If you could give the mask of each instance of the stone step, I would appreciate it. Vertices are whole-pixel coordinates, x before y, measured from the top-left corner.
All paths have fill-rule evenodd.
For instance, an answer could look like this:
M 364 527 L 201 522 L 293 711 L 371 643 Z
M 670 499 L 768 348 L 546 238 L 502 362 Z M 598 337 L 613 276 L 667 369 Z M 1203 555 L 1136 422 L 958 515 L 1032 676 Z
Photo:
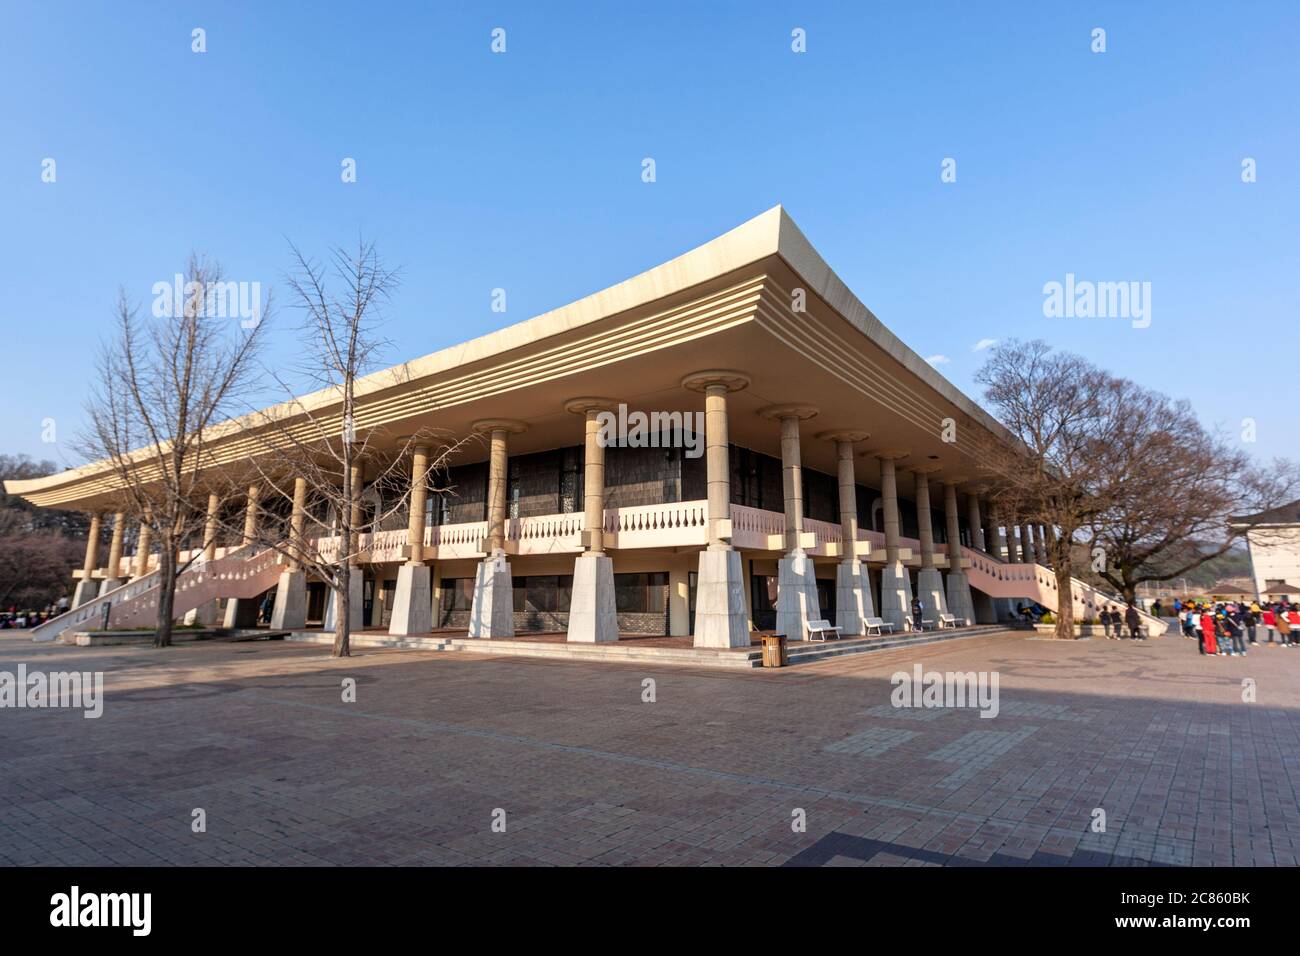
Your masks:
M 845 655 L 923 645 L 962 638 L 994 635 L 1008 633 L 1011 629 L 995 625 L 979 627 L 937 630 L 868 638 L 836 640 L 813 644 L 802 643 L 787 649 L 789 665 L 808 663 Z
M 682 664 L 696 666 L 750 669 L 761 666 L 761 648 L 757 647 L 744 651 L 698 648 L 648 647 L 626 643 L 610 644 L 593 644 L 496 639 L 421 637 L 401 638 L 363 633 L 351 635 L 352 646 L 411 649 L 569 660 L 598 661 L 608 663 Z M 325 632 L 299 631 L 288 635 L 287 640 L 332 645 L 333 635 Z

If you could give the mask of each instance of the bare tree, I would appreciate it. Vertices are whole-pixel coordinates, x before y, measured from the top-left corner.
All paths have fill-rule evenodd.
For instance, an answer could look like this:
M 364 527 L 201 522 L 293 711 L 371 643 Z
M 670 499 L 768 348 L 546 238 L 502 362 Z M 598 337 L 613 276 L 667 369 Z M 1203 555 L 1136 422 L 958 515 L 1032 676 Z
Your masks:
M 176 579 L 193 558 L 179 562 L 180 547 L 203 526 L 208 493 L 216 487 L 206 470 L 210 434 L 254 382 L 256 363 L 271 306 L 269 294 L 256 320 L 250 323 L 228 314 L 231 283 L 224 283 L 220 265 L 192 254 L 186 272 L 183 299 L 144 317 L 120 290 L 114 335 L 101 346 L 87 411 L 90 423 L 78 444 L 90 460 L 107 460 L 117 478 L 117 507 L 130 518 L 146 524 L 159 544 L 159 601 L 154 647 L 170 646 Z
M 38 509 L 16 495 L 0 492 L 0 607 L 42 607 L 55 602 L 66 593 L 72 570 L 80 565 L 90 523 L 84 513 L 57 509 Z M 50 461 L 35 461 L 25 455 L 0 454 L 0 481 L 26 480 L 53 474 L 58 468 Z
M 984 458 L 994 485 L 989 497 L 996 509 L 1016 514 L 1020 520 L 1045 524 L 1055 532 L 1047 542 L 1059 596 L 1054 636 L 1072 640 L 1074 628 L 1071 578 L 1073 574 L 1072 542 L 1107 501 L 1111 476 L 1096 467 L 1096 449 L 1114 441 L 1123 419 L 1124 391 L 1119 382 L 1079 356 L 1053 351 L 1045 342 L 1008 340 L 995 348 L 976 377 L 995 413 L 1018 442 L 1020 455 L 1010 455 L 990 437 Z
M 428 428 L 413 428 L 397 437 L 380 428 L 357 426 L 358 383 L 376 364 L 387 343 L 379 336 L 383 307 L 399 283 L 399 274 L 383 265 L 372 243 L 359 240 L 355 250 L 333 249 L 323 265 L 291 246 L 296 268 L 287 281 L 302 314 L 303 356 L 299 371 L 321 391 L 299 400 L 294 384 L 277 377 L 289 400 L 241 419 L 257 450 L 229 480 L 232 488 L 252 479 L 278 519 L 258 522 L 256 542 L 279 552 L 294 567 L 304 569 L 326 584 L 333 596 L 335 629 L 333 656 L 350 657 L 353 578 L 360 574 L 361 534 L 393 529 L 394 520 L 408 510 L 412 485 L 405 472 L 413 447 L 430 446 L 428 483 L 436 494 L 437 476 L 459 444 Z M 379 373 L 371 386 L 382 388 L 402 384 L 408 377 L 403 366 Z M 369 487 L 380 504 L 371 511 L 362 507 L 362 494 Z
M 53 529 L 32 527 L 17 510 L 0 510 L 0 607 L 43 608 L 67 593 L 67 583 L 74 567 L 79 566 L 84 545 Z
M 1300 484 L 1296 463 L 1278 459 L 1269 466 L 1256 463 L 1249 455 L 1203 427 L 1188 403 L 1126 382 L 1125 411 L 1116 440 L 1098 451 L 1096 467 L 1111 474 L 1111 487 L 1106 502 L 1089 517 L 1092 571 L 1119 590 L 1130 605 L 1140 584 L 1176 579 L 1227 552 L 1260 523 L 1257 515 L 1294 499 Z

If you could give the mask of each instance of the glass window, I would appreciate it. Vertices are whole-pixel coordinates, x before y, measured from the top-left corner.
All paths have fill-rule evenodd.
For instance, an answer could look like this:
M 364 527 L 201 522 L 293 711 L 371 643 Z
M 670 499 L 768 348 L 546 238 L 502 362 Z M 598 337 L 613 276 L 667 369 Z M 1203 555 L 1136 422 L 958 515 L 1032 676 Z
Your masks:
M 669 575 L 665 572 L 614 574 L 616 610 L 622 613 L 660 613 L 665 609 L 666 595 Z
M 448 579 L 444 578 L 441 582 L 442 592 L 442 610 L 461 611 L 468 611 L 472 609 L 474 578 Z

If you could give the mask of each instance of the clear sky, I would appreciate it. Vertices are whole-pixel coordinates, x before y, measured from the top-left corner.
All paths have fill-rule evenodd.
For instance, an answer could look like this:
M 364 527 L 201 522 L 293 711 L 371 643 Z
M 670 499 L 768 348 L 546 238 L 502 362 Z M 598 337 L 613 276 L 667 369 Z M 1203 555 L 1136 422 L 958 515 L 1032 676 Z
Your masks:
M 1256 454 L 1295 454 L 1300 365 L 1295 352 L 1300 281 L 1300 3 L 639 3 L 75 2 L 3 0 L 0 6 L 0 309 L 5 354 L 0 387 L 0 449 L 71 464 L 96 342 L 109 331 L 117 286 L 147 306 L 154 282 L 171 279 L 193 248 L 220 260 L 229 278 L 283 288 L 288 239 L 316 253 L 365 233 L 406 279 L 390 310 L 391 361 L 416 357 L 572 301 L 684 252 L 780 202 L 853 291 L 900 337 L 972 396 L 981 340 L 1040 337 L 1192 403 L 1205 421 L 1239 436 L 1243 418 L 1257 421 Z M 1082 280 L 1151 282 L 1150 327 L 1124 319 L 1045 318 L 1043 286 L 1070 273 Z M 288 317 L 282 313 L 272 356 L 293 353 Z M 340 182 L 344 157 L 357 160 L 357 183 Z M 207 53 L 191 52 L 193 28 L 206 30 Z M 508 312 L 491 311 L 491 292 L 506 289 Z M 505 29 L 506 53 L 491 52 L 492 29 Z M 1106 29 L 1106 52 L 1091 52 L 1095 27 Z M 43 420 L 54 419 L 58 442 L 42 443 Z M 944 159 L 956 160 L 956 182 L 940 181 Z M 792 52 L 794 29 L 806 30 L 806 53 Z M 1245 158 L 1256 161 L 1257 182 L 1241 181 Z M 56 182 L 41 182 L 44 159 L 55 159 Z M 656 182 L 641 181 L 645 157 L 656 161 Z

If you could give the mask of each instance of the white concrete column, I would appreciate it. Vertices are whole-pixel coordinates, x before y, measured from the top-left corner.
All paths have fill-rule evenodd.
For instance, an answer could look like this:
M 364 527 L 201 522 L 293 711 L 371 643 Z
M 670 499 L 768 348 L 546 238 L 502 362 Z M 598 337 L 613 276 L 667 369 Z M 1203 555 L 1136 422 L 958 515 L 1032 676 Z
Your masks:
M 215 560 L 216 556 L 219 527 L 221 500 L 217 493 L 210 493 L 207 499 L 203 540 L 203 558 L 209 562 Z
M 259 511 L 259 502 L 261 491 L 259 484 L 253 484 L 248 487 L 242 544 L 246 546 L 251 544 L 256 540 Z
M 1036 543 L 1036 552 L 1039 563 L 1045 566 L 1049 566 L 1049 553 L 1046 546 L 1043 524 L 1035 524 L 1033 530 Z
M 942 575 L 936 565 L 929 483 L 928 475 L 936 468 L 927 466 L 913 469 L 914 481 L 914 495 L 918 516 L 918 533 L 921 555 L 921 567 L 918 573 L 917 594 L 923 609 L 923 618 L 931 621 L 937 628 L 939 621 L 939 615 L 948 613 L 946 597 Z
M 800 641 L 807 637 L 808 621 L 821 619 L 814 564 L 804 551 L 803 530 L 804 511 L 800 435 L 800 423 L 818 415 L 818 409 L 804 405 L 779 405 L 765 408 L 758 413 L 763 417 L 780 423 L 785 521 L 785 554 L 778 563 L 778 592 L 776 612 L 776 632 L 787 635 L 787 640 Z
M 93 576 L 98 562 L 98 548 L 102 525 L 102 515 L 98 512 L 92 512 L 83 562 L 83 575 L 75 587 L 72 605 L 73 609 L 97 598 L 98 586 Z
M 585 551 L 575 559 L 567 634 L 568 642 L 608 643 L 618 641 L 618 624 L 612 562 L 604 548 L 605 481 L 605 448 L 601 433 L 601 415 L 608 412 L 618 404 L 609 399 L 586 397 L 573 399 L 565 404 L 566 411 L 584 416 L 584 528 L 582 540 Z
M 976 550 L 988 552 L 984 531 L 978 490 L 973 490 L 967 495 L 968 517 L 972 545 Z
M 147 573 L 151 548 L 151 540 L 152 530 L 147 518 L 140 522 L 137 538 L 133 577 L 137 578 Z
M 270 626 L 276 630 L 291 630 L 305 627 L 307 608 L 306 574 L 302 567 L 306 513 L 307 480 L 298 476 L 295 480 L 290 523 L 289 551 L 292 555 L 287 568 L 281 572 L 278 582 Z
M 110 546 L 106 577 L 101 583 L 99 594 L 103 595 L 125 583 L 122 571 L 122 562 L 126 521 L 126 513 L 119 511 L 114 514 L 114 522 Z
M 912 592 L 908 571 L 901 558 L 899 516 L 895 460 L 907 456 L 905 451 L 889 451 L 878 454 L 881 472 L 881 492 L 885 525 L 886 553 L 885 565 L 881 572 L 881 601 L 880 616 L 886 621 L 894 625 L 897 631 L 902 632 L 905 627 L 905 618 L 910 616 Z
M 1002 523 L 1003 517 L 1001 510 L 995 506 L 991 506 L 989 510 L 991 524 L 989 529 L 991 536 L 989 553 L 1000 560 L 1005 561 L 1009 560 L 1009 553 L 1007 549 L 1007 543 Z
M 1029 564 L 1033 564 L 1037 562 L 1037 556 L 1033 539 L 1031 524 L 1027 522 L 1021 524 L 1020 528 L 1021 532 L 1021 546 L 1024 563 Z
M 944 484 L 945 518 L 948 541 L 948 571 L 945 582 L 948 611 L 963 624 L 975 624 L 973 601 L 967 576 L 962 565 L 963 556 L 960 534 L 957 492 L 957 480 L 946 480 Z
M 669 633 L 673 636 L 686 636 L 690 634 L 689 574 L 691 569 L 688 564 L 674 559 L 669 568 Z
M 1014 563 L 1021 563 L 1021 556 L 1017 536 L 1017 523 L 1014 514 L 1004 510 L 1002 519 L 1005 530 L 1007 553 L 1007 561 Z
M 854 430 L 822 432 L 818 437 L 835 442 L 836 450 L 842 549 L 836 572 L 836 624 L 844 636 L 866 634 L 865 619 L 875 616 L 871 590 L 866 566 L 859 558 L 858 526 L 855 463 L 855 444 L 870 437 L 866 432 Z
M 432 569 L 423 561 L 429 449 L 428 444 L 420 443 L 413 446 L 408 515 L 407 543 L 405 550 L 407 561 L 399 568 L 389 626 L 389 634 L 403 636 L 428 633 L 433 629 Z M 411 440 L 408 436 L 398 440 L 404 444 Z
M 486 556 L 477 569 L 468 635 L 475 638 L 508 638 L 514 636 L 512 572 L 505 551 L 506 541 L 508 461 L 508 435 L 522 433 L 528 426 L 517 420 L 494 419 L 475 422 L 472 427 L 481 434 L 489 436 L 490 444 L 488 492 L 488 532 L 483 547 Z
M 708 546 L 700 553 L 697 582 L 694 645 L 698 647 L 748 647 L 750 642 L 741 557 L 731 546 L 729 444 L 728 439 L 727 394 L 747 387 L 750 379 L 742 373 L 729 370 L 707 370 L 687 376 L 682 381 L 683 387 L 705 394 L 706 458 L 706 479 L 708 491 Z
M 408 565 L 420 565 L 423 561 L 423 556 L 427 502 L 427 476 L 429 453 L 429 447 L 425 444 L 416 444 L 412 451 L 412 463 L 408 515 L 408 539 L 406 552 Z

